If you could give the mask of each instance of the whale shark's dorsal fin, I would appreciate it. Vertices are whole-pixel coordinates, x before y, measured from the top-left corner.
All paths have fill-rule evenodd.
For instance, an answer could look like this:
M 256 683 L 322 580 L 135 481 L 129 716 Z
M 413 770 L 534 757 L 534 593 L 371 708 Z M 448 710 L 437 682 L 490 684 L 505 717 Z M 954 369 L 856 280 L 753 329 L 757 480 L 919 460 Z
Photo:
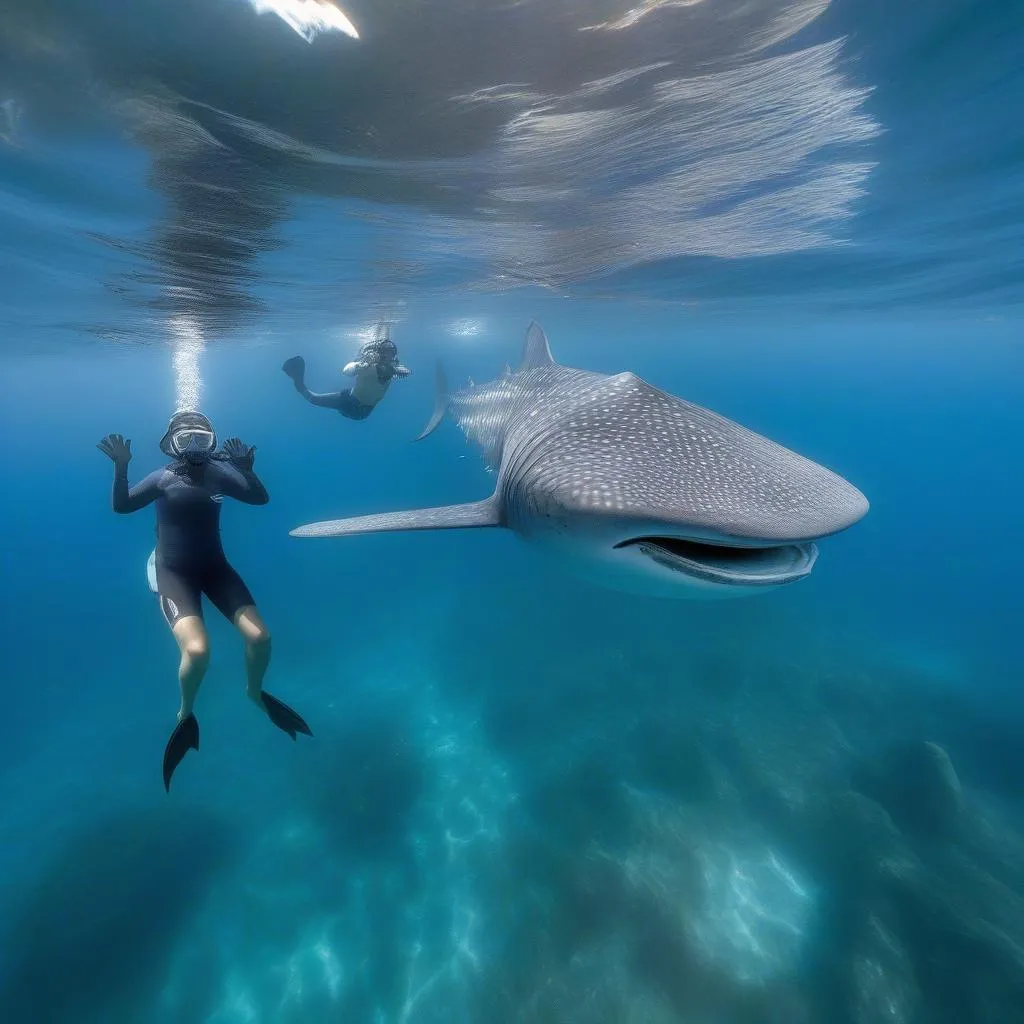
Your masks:
M 520 367 L 520 371 L 557 365 L 551 353 L 548 341 L 543 330 L 535 320 L 530 326 L 526 335 Z
M 494 493 L 489 499 L 459 505 L 409 510 L 313 523 L 298 527 L 290 531 L 292 537 L 336 537 L 381 532 L 499 527 L 504 525 L 503 501 Z

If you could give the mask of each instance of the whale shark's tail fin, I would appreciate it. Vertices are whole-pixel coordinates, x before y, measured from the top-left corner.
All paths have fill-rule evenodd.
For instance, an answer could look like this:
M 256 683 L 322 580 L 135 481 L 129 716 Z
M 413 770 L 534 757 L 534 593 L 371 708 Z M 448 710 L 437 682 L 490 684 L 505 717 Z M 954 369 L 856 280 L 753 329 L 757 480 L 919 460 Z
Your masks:
M 494 527 L 502 526 L 504 519 L 501 502 L 496 494 L 487 499 L 465 504 L 360 516 L 343 519 L 313 523 L 290 530 L 290 536 L 312 538 L 335 537 L 382 532 Z
M 429 421 L 418 436 L 413 440 L 418 441 L 423 439 L 433 432 L 443 419 L 447 410 L 448 400 L 448 392 L 447 383 L 442 364 L 439 359 L 436 370 L 435 401 L 433 412 Z

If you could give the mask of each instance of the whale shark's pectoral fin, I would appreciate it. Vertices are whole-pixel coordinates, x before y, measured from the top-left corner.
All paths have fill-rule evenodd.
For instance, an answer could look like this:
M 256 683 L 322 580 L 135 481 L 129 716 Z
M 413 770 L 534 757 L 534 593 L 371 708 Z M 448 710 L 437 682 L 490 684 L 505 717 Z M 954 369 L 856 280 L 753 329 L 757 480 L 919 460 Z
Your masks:
M 447 411 L 448 399 L 447 383 L 442 364 L 439 359 L 436 368 L 435 393 L 435 403 L 431 418 L 418 436 L 413 440 L 418 441 L 423 439 L 433 432 L 443 419 Z
M 495 495 L 484 501 L 425 509 L 402 511 L 319 522 L 298 527 L 290 531 L 290 535 L 296 537 L 336 537 L 381 532 L 496 527 L 504 526 L 503 508 L 500 501 Z

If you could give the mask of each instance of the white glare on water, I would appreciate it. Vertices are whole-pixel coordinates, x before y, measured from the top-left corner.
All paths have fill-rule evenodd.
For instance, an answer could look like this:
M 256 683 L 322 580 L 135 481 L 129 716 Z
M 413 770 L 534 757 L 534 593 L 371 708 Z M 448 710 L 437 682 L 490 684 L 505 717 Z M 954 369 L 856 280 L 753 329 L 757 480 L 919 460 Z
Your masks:
M 328 0 L 249 0 L 257 13 L 271 12 L 276 14 L 308 42 L 312 43 L 316 36 L 324 32 L 339 31 L 355 39 L 359 38 L 357 30 L 345 14 Z
M 449 333 L 455 337 L 464 338 L 469 338 L 477 336 L 483 331 L 483 324 L 482 320 L 474 318 L 461 318 L 450 321 L 447 327 Z

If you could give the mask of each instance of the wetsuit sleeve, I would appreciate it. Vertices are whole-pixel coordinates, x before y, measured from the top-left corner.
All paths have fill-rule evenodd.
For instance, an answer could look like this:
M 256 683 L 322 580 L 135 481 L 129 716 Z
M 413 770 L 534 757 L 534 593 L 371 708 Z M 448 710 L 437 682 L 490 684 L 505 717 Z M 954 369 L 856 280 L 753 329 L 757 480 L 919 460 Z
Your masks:
M 114 479 L 112 493 L 112 507 L 114 512 L 120 514 L 128 514 L 142 509 L 158 498 L 161 492 L 160 482 L 163 475 L 163 470 L 157 470 L 150 474 L 134 487 L 129 487 L 127 476 L 127 464 L 116 464 L 114 472 Z
M 230 464 L 225 462 L 216 464 L 217 477 L 217 489 L 226 496 L 247 504 L 261 505 L 269 503 L 269 495 L 263 484 L 252 470 L 245 472 Z

